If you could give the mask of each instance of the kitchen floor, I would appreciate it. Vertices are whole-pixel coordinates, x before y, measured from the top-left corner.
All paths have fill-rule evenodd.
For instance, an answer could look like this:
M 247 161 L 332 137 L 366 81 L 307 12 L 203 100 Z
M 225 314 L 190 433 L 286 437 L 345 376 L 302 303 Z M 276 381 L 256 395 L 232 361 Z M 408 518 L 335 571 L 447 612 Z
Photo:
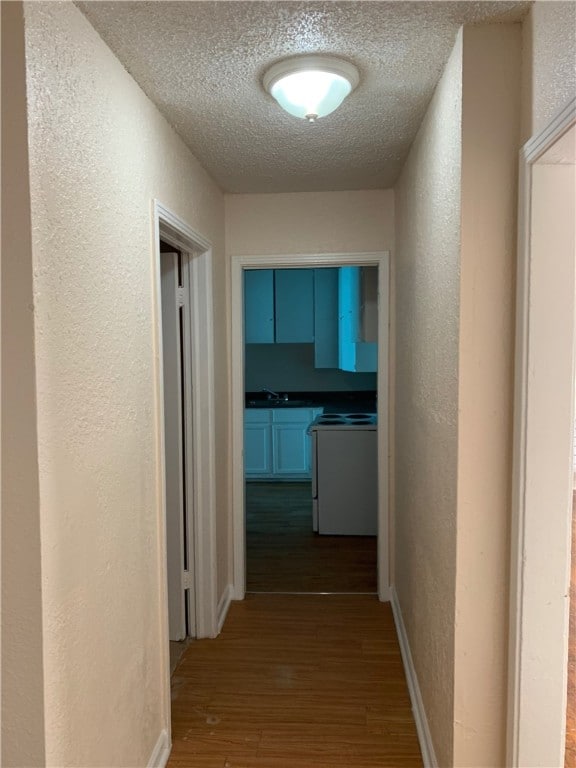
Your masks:
M 247 555 L 247 592 L 306 593 L 332 592 L 337 593 L 377 593 L 377 538 L 358 536 L 319 536 L 312 531 L 312 499 L 310 482 L 248 482 L 246 487 Z
M 167 768 L 409 768 L 421 768 L 422 760 L 391 609 L 372 595 L 258 595 L 231 605 L 222 633 L 215 639 L 196 641 L 185 653 L 172 679 L 172 751 Z

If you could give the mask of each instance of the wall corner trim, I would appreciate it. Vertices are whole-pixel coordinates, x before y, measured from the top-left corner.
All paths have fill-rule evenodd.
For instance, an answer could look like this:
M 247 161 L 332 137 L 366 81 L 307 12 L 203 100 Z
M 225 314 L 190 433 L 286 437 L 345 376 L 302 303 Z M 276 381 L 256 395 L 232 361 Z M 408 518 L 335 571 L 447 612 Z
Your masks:
M 224 624 L 233 596 L 233 584 L 228 584 L 224 590 L 218 604 L 217 611 L 217 634 L 220 634 Z
M 403 619 L 397 594 L 393 585 L 390 591 L 392 609 L 397 632 L 413 710 L 420 746 L 422 753 L 424 768 L 439 768 L 435 753 L 422 697 Z
M 147 764 L 147 768 L 164 768 L 168 761 L 171 750 L 171 742 L 167 731 L 164 728 L 160 733 L 158 738 Z

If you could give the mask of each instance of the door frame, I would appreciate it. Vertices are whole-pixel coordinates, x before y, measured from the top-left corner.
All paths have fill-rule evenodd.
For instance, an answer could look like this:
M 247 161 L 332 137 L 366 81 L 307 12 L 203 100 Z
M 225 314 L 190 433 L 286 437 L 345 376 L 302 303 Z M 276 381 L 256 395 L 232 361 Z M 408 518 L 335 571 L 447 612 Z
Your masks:
M 549 155 L 557 141 L 576 125 L 576 98 L 567 105 L 550 124 L 523 147 L 520 154 L 519 225 L 517 279 L 517 318 L 511 558 L 507 764 L 514 768 L 531 765 L 564 765 L 568 635 L 569 623 L 570 536 L 572 512 L 572 427 L 574 415 L 574 353 L 576 342 L 574 286 L 575 254 L 567 254 L 562 261 L 557 260 L 543 279 L 555 249 L 549 241 L 545 249 L 536 240 L 532 202 L 539 166 L 562 163 Z M 549 351 L 552 346 L 559 350 L 551 362 Z M 546 420 L 547 429 L 543 432 L 537 418 Z M 557 342 L 559 329 L 562 343 Z
M 381 601 L 390 601 L 389 480 L 389 393 L 390 255 L 388 251 L 364 253 L 352 253 L 231 256 L 231 287 L 232 413 L 232 506 L 233 528 L 233 594 L 235 601 L 244 599 L 246 591 L 245 483 L 243 454 L 244 442 L 244 310 L 243 271 L 247 269 L 260 269 L 334 267 L 350 265 L 355 266 L 378 266 L 379 296 L 388 298 L 388 312 L 378 311 L 378 417 L 379 421 L 378 438 L 378 481 L 379 493 L 378 516 L 378 596 Z
M 193 501 L 193 484 L 190 479 L 194 470 L 194 464 L 191 446 L 193 438 L 192 383 L 190 300 L 191 281 L 189 275 L 190 255 L 170 244 L 174 252 L 160 254 L 161 271 L 168 258 L 170 284 L 168 301 L 174 301 L 174 317 L 167 317 L 165 313 L 164 275 L 161 284 L 162 338 L 163 342 L 176 343 L 176 355 L 178 369 L 176 373 L 178 397 L 170 404 L 178 409 L 178 414 L 172 413 L 172 425 L 178 432 L 169 439 L 177 440 L 179 458 L 174 464 L 178 469 L 178 510 L 166 508 L 167 567 L 170 640 L 183 640 L 187 637 L 196 637 L 196 606 Z M 178 616 L 170 614 L 172 593 L 176 588 L 174 581 L 176 572 L 178 584 L 178 601 L 180 605 Z M 164 438 L 166 444 L 166 425 L 167 413 L 170 409 L 164 400 Z M 166 348 L 162 352 L 162 364 L 166 365 Z M 166 502 L 171 494 L 165 484 Z M 165 466 L 166 478 L 171 468 Z M 182 309 L 182 324 L 178 316 Z M 170 447 L 165 444 L 165 456 Z M 181 286 L 177 279 L 180 270 Z M 170 327 L 163 326 L 168 320 Z M 167 381 L 163 375 L 163 386 Z M 176 478 L 172 474 L 172 483 Z
M 160 239 L 177 248 L 188 257 L 188 268 L 190 305 L 191 377 L 192 391 L 191 404 L 193 431 L 191 437 L 192 471 L 188 476 L 190 484 L 191 514 L 190 522 L 193 528 L 196 619 L 196 634 L 197 638 L 214 637 L 218 634 L 217 615 L 215 452 L 214 354 L 213 333 L 212 247 L 210 242 L 157 200 L 153 200 L 152 220 L 153 254 L 152 274 L 153 288 L 153 328 L 157 489 L 158 529 L 159 533 L 158 564 L 161 620 L 162 670 L 164 681 L 164 707 L 168 729 L 170 728 L 170 677 L 166 528 L 162 326 L 160 268 Z

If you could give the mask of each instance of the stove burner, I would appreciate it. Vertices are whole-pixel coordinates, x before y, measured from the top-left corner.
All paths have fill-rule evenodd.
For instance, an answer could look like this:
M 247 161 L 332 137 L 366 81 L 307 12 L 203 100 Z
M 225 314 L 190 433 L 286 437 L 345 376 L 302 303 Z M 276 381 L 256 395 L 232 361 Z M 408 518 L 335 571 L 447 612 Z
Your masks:
M 357 414 L 359 413 L 356 413 L 352 414 L 346 414 L 347 419 L 352 419 L 356 420 L 359 419 L 366 420 L 370 421 L 371 418 L 369 414 L 363 413 Z

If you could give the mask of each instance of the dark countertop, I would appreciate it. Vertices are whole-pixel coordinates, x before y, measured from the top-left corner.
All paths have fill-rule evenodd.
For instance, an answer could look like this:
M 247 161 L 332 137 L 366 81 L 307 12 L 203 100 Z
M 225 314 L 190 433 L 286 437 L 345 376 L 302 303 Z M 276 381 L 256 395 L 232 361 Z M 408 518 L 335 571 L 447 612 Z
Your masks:
M 288 400 L 269 400 L 265 392 L 245 392 L 245 407 L 250 408 L 272 408 L 279 407 L 283 408 L 298 407 L 322 407 L 325 413 L 348 413 L 355 412 L 376 413 L 376 406 L 377 402 L 376 391 L 348 391 L 342 392 L 330 391 L 317 392 L 300 391 L 296 392 L 288 392 Z M 280 394 L 284 395 L 283 390 Z

